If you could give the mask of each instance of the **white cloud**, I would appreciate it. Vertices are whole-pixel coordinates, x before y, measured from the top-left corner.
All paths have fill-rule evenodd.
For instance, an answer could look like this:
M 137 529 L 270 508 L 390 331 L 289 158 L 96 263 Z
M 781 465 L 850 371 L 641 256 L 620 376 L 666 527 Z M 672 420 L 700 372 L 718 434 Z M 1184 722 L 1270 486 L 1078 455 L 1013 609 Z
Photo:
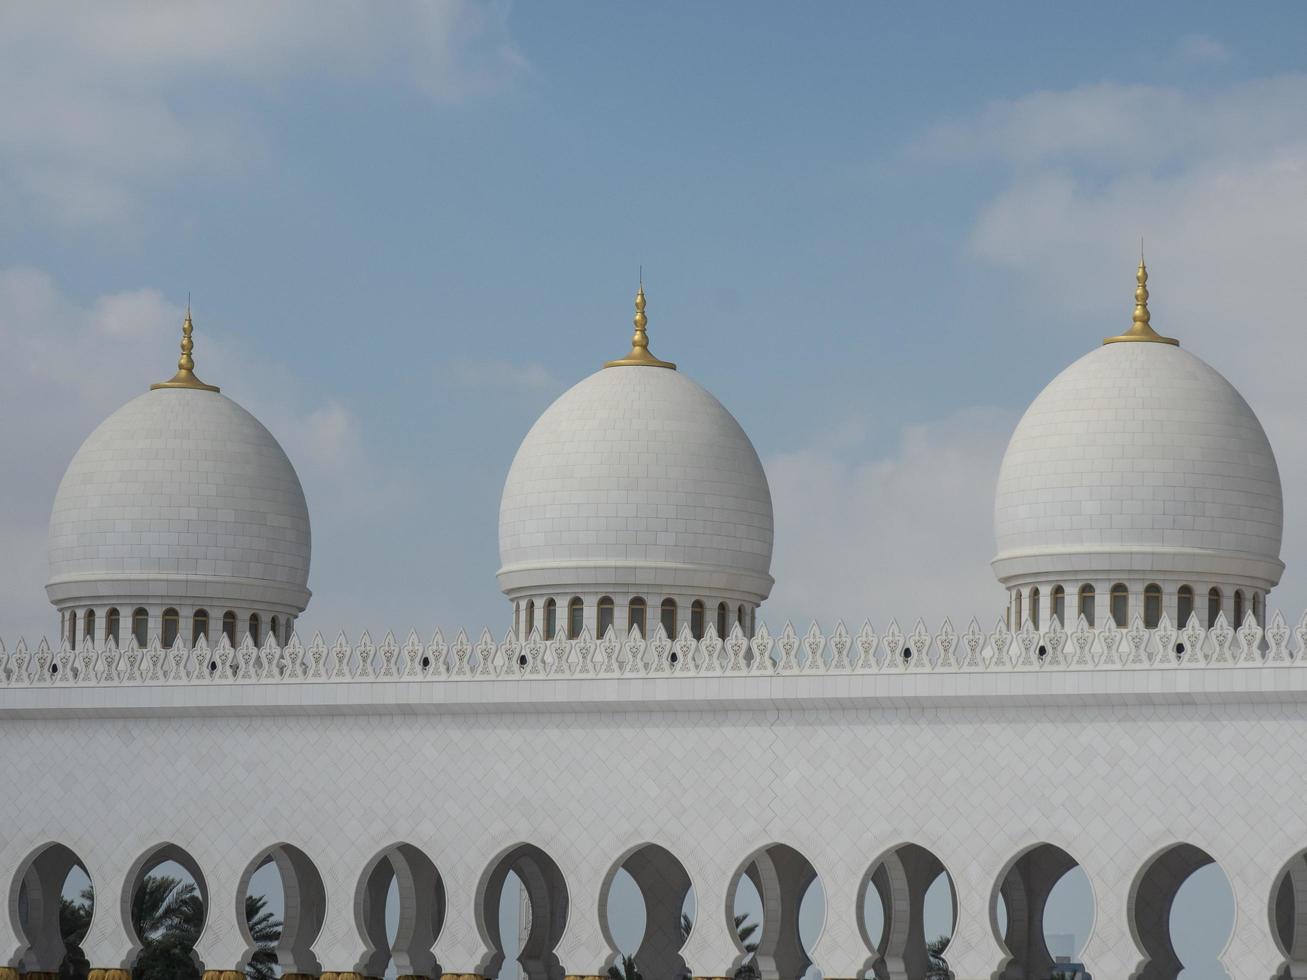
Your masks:
M 19 466 L 0 488 L 0 536 L 5 552 L 0 573 L 0 623 L 5 641 L 51 633 L 52 612 L 45 597 L 45 530 L 55 490 L 67 464 L 84 438 L 111 412 L 175 370 L 183 307 L 154 289 L 121 290 L 84 303 L 65 293 L 47 273 L 31 268 L 0 269 L 0 347 L 8 356 L 0 395 L 0 457 Z M 348 531 L 364 520 L 407 505 L 414 483 L 400 466 L 377 467 L 369 456 L 359 420 L 338 399 L 319 404 L 311 386 L 265 358 L 253 356 L 196 311 L 196 371 L 260 418 L 282 443 L 305 485 L 315 526 L 315 562 L 325 546 L 331 561 L 332 535 Z
M 526 362 L 520 363 L 494 359 L 457 359 L 449 367 L 449 378 L 460 388 L 534 393 L 561 391 L 563 383 L 550 372 L 548 368 L 537 362 Z
M 1176 54 L 1182 62 L 1201 65 L 1218 65 L 1226 63 L 1232 59 L 1232 52 L 1224 43 L 1207 35 L 1197 34 L 1189 34 L 1180 38 L 1176 47 Z
M 1255 159 L 1307 128 L 1307 74 L 1289 74 L 1218 88 L 1181 88 L 1109 82 L 1066 90 L 1041 90 L 1015 99 L 991 103 L 975 118 L 945 122 L 928 129 L 911 147 L 915 154 L 950 160 L 997 159 L 1024 171 L 1053 167 L 1112 172 L 1136 172 L 1170 166 L 1215 165 L 1223 161 Z
M 185 4 L 140 0 L 121 4 L 38 3 L 0 5 L 0 152 L 9 192 L 0 202 L 7 210 L 79 226 L 119 223 L 137 214 L 147 191 L 186 172 L 225 175 L 237 172 L 263 145 L 256 120 L 241 112 L 238 98 L 217 109 L 216 87 L 274 87 L 288 78 L 375 80 L 412 87 L 439 101 L 453 101 L 508 85 L 527 65 L 506 31 L 504 7 L 457 0 L 369 4 L 347 0 L 282 0 L 276 4 L 243 0 L 201 0 Z
M 979 211 L 969 244 L 973 256 L 1012 275 L 1009 293 L 1019 297 L 1044 332 L 1060 319 L 1093 324 L 1101 337 L 1128 327 L 1139 235 L 1146 236 L 1154 325 L 1224 372 L 1257 410 L 1276 450 L 1286 492 L 1286 535 L 1283 556 L 1290 568 L 1276 598 L 1288 609 L 1307 604 L 1307 442 L 1301 437 L 1302 365 L 1307 359 L 1307 338 L 1301 323 L 1307 304 L 1307 279 L 1301 271 L 1307 240 L 1307 77 L 1289 75 L 1243 83 L 1201 95 L 1164 88 L 1102 85 L 1062 92 L 1042 92 L 989 108 L 976 120 L 952 125 L 951 133 L 967 133 L 972 157 L 1000 156 L 1012 165 L 1008 184 Z M 951 151 L 962 154 L 964 142 L 954 139 Z
M 993 555 L 993 495 L 998 467 L 1016 418 L 1009 412 L 974 407 L 938 421 L 906 426 L 894 454 L 862 460 L 847 452 L 813 450 L 771 457 L 765 464 L 773 497 L 777 533 L 773 570 L 777 585 L 763 615 L 775 630 L 792 617 L 797 627 L 815 618 L 828 627 L 840 618 L 854 631 L 868 618 L 881 630 L 894 618 L 907 631 L 918 616 L 937 628 L 947 614 L 961 630 L 974 614 L 988 628 L 1000 613 L 1004 597 L 988 565 Z

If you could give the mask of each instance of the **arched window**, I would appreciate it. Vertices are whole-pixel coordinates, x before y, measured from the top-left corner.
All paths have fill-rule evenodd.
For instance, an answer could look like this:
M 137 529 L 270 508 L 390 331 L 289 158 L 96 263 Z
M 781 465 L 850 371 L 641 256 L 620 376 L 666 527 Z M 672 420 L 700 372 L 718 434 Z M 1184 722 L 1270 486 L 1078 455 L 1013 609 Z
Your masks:
M 70 648 L 75 648 L 76 644 L 76 625 L 77 615 L 75 610 L 70 610 L 67 617 L 66 623 L 67 631 L 66 630 L 67 640 Z
M 1218 588 L 1213 587 L 1209 590 L 1208 597 L 1207 625 L 1209 629 L 1215 627 L 1217 619 L 1221 612 L 1222 600 L 1222 594 Z
M 1023 623 L 1023 611 L 1022 594 L 1018 589 L 1015 593 L 1014 606 L 1014 614 L 1015 622 L 1012 627 L 1015 629 L 1020 629 Z
M 261 644 L 261 621 L 258 613 L 253 613 L 249 616 L 247 634 L 253 645 L 257 647 Z
M 719 602 L 717 609 L 717 632 L 720 637 L 726 637 L 728 630 L 728 620 L 729 612 L 726 602 Z
M 273 615 L 270 621 L 270 636 L 273 642 L 281 643 L 280 624 L 279 616 Z
M 702 639 L 705 631 L 705 608 L 704 603 L 700 600 L 696 600 L 692 603 L 691 612 L 691 620 L 690 625 L 692 634 L 696 640 Z
M 740 604 L 737 608 L 737 622 L 741 629 L 741 631 L 744 631 L 746 622 L 745 617 L 745 608 L 743 604 Z
M 1092 629 L 1095 625 L 1095 607 L 1096 591 L 1093 585 L 1085 583 L 1081 586 L 1078 593 L 1078 615 L 1084 617 L 1087 625 Z
M 223 634 L 226 638 L 229 644 L 234 646 L 236 642 L 236 628 L 237 618 L 234 611 L 229 610 L 224 613 L 223 620 Z
M 1052 599 L 1052 604 L 1051 615 L 1057 619 L 1058 623 L 1064 626 L 1066 622 L 1065 601 L 1065 590 L 1063 586 L 1059 585 L 1054 587 L 1051 595 Z
M 1182 585 L 1179 589 L 1177 595 L 1177 626 L 1184 628 L 1194 613 L 1194 603 L 1195 597 L 1193 588 L 1188 585 Z
M 207 643 L 209 636 L 209 615 L 205 609 L 197 609 L 193 615 L 191 645 L 196 645 L 200 639 L 204 639 Z
M 1154 629 L 1158 626 L 1162 613 L 1162 591 L 1160 586 L 1154 583 L 1146 586 L 1144 592 L 1144 622 L 1145 628 Z
M 544 608 L 544 640 L 553 640 L 555 636 L 557 628 L 557 606 L 556 602 L 553 598 L 549 598 L 546 602 Z
M 584 608 L 582 598 L 574 597 L 569 601 L 568 610 L 568 638 L 577 639 L 580 635 L 584 627 Z
M 95 641 L 96 614 L 94 610 L 88 610 L 84 616 L 83 642 L 94 645 Z
M 661 610 L 660 621 L 664 631 L 668 637 L 675 637 L 677 628 L 677 605 L 674 599 L 666 598 L 662 601 Z
M 1041 597 L 1039 588 L 1032 588 L 1030 595 L 1030 614 L 1032 626 L 1037 630 L 1040 626 L 1040 599 Z
M 132 626 L 133 636 L 138 647 L 144 647 L 148 642 L 148 613 L 146 609 L 142 608 L 137 608 L 132 615 Z
M 598 635 L 602 638 L 614 625 L 614 611 L 615 607 L 614 600 L 609 596 L 604 596 L 599 599 L 597 607 L 597 617 Z
M 515 635 L 520 635 L 521 613 L 521 605 L 520 601 L 514 601 L 514 620 L 513 631 Z
M 179 614 L 177 609 L 170 607 L 164 610 L 162 624 L 162 643 L 165 648 L 171 648 L 176 642 L 179 630 Z
M 628 610 L 628 631 L 632 629 L 638 629 L 643 637 L 646 632 L 646 601 L 640 597 L 634 597 L 629 601 Z
M 120 615 L 119 610 L 115 607 L 111 607 L 106 614 L 105 635 L 106 642 L 111 640 L 117 646 L 120 642 Z
M 1262 625 L 1262 612 L 1261 597 L 1260 593 L 1254 592 L 1252 598 L 1252 612 L 1254 620 L 1260 625 Z M 92 617 L 91 622 L 93 622 L 94 612 L 88 612 L 87 616 Z M 87 636 L 92 635 L 89 626 L 87 630 Z
M 535 628 L 535 604 L 534 600 L 528 600 L 526 608 L 525 635 L 529 637 Z
M 1119 628 L 1128 627 L 1129 609 L 1128 589 L 1123 583 L 1117 583 L 1110 588 L 1110 613 L 1115 625 Z
M 1244 594 L 1242 590 L 1236 590 L 1233 597 L 1233 617 L 1234 621 L 1232 625 L 1237 628 L 1243 626 L 1244 614 Z

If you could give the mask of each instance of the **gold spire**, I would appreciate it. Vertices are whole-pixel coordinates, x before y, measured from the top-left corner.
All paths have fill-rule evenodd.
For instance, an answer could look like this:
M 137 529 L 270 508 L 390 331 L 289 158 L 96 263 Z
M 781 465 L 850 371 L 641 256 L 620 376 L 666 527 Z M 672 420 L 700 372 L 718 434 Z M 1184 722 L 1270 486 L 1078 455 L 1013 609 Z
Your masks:
M 1143 342 L 1160 343 L 1178 346 L 1179 340 L 1161 336 L 1150 326 L 1150 314 L 1148 307 L 1149 292 L 1146 286 L 1148 275 L 1141 246 L 1141 259 L 1136 273 L 1137 285 L 1135 296 L 1136 303 L 1132 319 L 1132 327 L 1123 334 L 1105 339 L 1104 344 L 1123 342 Z
M 217 386 L 206 385 L 193 374 L 194 362 L 191 353 L 194 347 L 192 338 L 193 326 L 189 301 L 182 330 L 181 353 L 178 363 L 178 372 L 167 381 L 151 385 L 151 390 L 170 388 L 185 388 L 216 392 L 220 390 Z
M 635 329 L 632 340 L 632 349 L 625 357 L 607 362 L 603 367 L 632 366 L 644 366 L 676 369 L 676 364 L 657 359 L 649 350 L 648 339 L 646 331 L 647 319 L 645 312 L 646 301 L 641 280 L 635 299 L 635 315 L 633 321 Z

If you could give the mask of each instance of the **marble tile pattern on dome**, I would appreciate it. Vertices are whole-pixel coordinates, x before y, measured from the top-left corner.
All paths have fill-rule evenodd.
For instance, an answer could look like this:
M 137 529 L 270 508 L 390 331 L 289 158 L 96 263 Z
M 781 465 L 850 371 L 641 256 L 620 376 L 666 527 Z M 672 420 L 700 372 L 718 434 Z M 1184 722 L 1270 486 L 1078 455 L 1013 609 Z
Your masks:
M 177 375 L 117 410 L 77 450 L 52 507 L 48 593 L 59 619 L 56 640 L 0 642 L 0 733 L 8 778 L 0 840 L 9 914 L 0 918 L 0 978 L 127 980 L 144 947 L 131 918 L 132 898 L 153 868 L 179 865 L 195 881 L 205 920 L 190 956 L 207 980 L 245 977 L 257 949 L 243 913 L 255 874 L 275 873 L 287 900 L 275 957 L 283 978 L 499 978 L 513 959 L 528 980 L 603 977 L 622 957 L 607 911 L 619 870 L 633 879 L 646 913 L 635 959 L 646 980 L 730 977 L 932 979 L 924 896 L 941 881 L 952 900 L 952 930 L 943 954 L 952 980 L 1048 978 L 1056 966 L 1044 935 L 1044 908 L 1057 881 L 1079 867 L 1092 890 L 1093 924 L 1081 957 L 1095 979 L 1176 980 L 1182 969 L 1168 926 L 1180 885 L 1214 863 L 1230 882 L 1237 914 L 1221 962 L 1231 980 L 1307 975 L 1307 831 L 1297 816 L 1307 775 L 1307 615 L 1286 621 L 1269 600 L 1279 580 L 1283 501 L 1274 454 L 1252 408 L 1209 364 L 1152 328 L 1142 261 L 1131 325 L 1054 378 L 1017 424 L 996 490 L 994 570 L 1009 601 L 966 622 L 768 624 L 762 607 L 772 588 L 773 513 L 766 475 L 748 436 L 729 411 L 679 365 L 652 354 L 642 285 L 630 351 L 574 385 L 527 432 L 506 479 L 498 524 L 504 621 L 474 630 L 301 637 L 294 625 L 309 603 L 310 516 L 296 472 L 271 432 L 197 375 L 189 310 Z M 60 923 L 61 897 L 74 870 L 92 882 L 95 908 L 74 956 Z M 734 898 L 746 879 L 762 898 L 756 951 L 746 949 L 733 922 Z M 499 913 L 512 874 L 526 903 L 516 945 L 502 934 Z M 800 907 L 812 887 L 824 903 L 817 937 L 800 942 Z M 399 926 L 386 926 L 393 891 Z

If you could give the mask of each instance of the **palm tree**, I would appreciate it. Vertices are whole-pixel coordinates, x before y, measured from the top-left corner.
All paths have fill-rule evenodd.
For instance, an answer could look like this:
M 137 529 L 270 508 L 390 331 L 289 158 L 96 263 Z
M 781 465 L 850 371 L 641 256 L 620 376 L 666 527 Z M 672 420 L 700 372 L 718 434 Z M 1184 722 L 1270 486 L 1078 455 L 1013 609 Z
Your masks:
M 925 975 L 925 980 L 950 980 L 951 974 L 943 953 L 949 943 L 951 937 L 941 935 L 928 943 L 927 948 L 929 959 L 928 969 Z
M 266 909 L 266 896 L 247 895 L 245 901 L 245 914 L 250 935 L 257 946 L 246 971 L 247 976 L 253 980 L 273 980 L 276 976 L 275 967 L 277 960 L 276 948 L 282 936 L 283 923 Z
M 620 971 L 616 965 L 608 967 L 607 975 L 610 980 L 643 980 L 642 974 L 639 972 L 633 957 L 622 955 Z
M 89 971 L 90 965 L 83 952 L 80 945 L 89 930 L 94 902 L 93 889 L 88 886 L 81 893 L 77 902 L 61 896 L 59 914 L 60 930 L 67 952 L 58 972 L 59 980 L 84 980 Z
M 734 980 L 760 980 L 760 974 L 755 955 L 758 949 L 758 942 L 749 942 L 759 928 L 759 924 L 749 922 L 747 914 L 736 914 L 733 919 L 733 926 L 738 940 L 748 955 L 748 959 L 735 973 Z M 689 937 L 692 927 L 692 921 L 684 912 L 681 917 L 681 929 L 683 940 Z
M 204 917 L 203 905 L 196 884 L 172 876 L 148 874 L 133 895 L 131 912 L 134 929 L 143 944 L 133 969 L 133 980 L 201 980 L 192 952 L 202 928 Z
M 169 876 L 151 874 L 146 877 L 133 897 L 132 908 L 133 925 L 142 942 L 142 949 L 133 971 L 133 980 L 200 980 L 192 951 L 203 927 L 204 917 L 203 903 L 194 883 Z M 246 895 L 245 902 L 247 925 L 256 947 L 246 972 L 254 980 L 275 980 L 276 945 L 281 938 L 282 922 L 266 909 L 266 896 Z

